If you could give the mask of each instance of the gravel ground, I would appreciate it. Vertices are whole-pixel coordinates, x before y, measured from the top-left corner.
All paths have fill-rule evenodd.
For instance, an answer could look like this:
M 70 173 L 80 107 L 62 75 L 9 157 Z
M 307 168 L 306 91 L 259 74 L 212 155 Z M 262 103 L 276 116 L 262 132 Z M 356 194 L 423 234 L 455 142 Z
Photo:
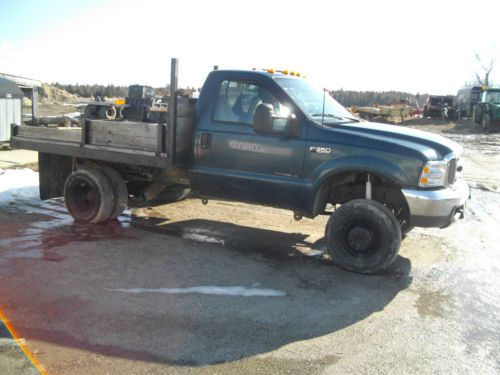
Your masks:
M 99 226 L 74 224 L 60 201 L 22 201 L 0 207 L 0 306 L 50 374 L 96 374 L 111 373 L 248 374 L 466 373 L 497 374 L 500 370 L 500 282 L 497 274 L 500 268 L 498 218 L 500 179 L 498 172 L 499 134 L 483 135 L 468 123 L 436 123 L 420 120 L 405 125 L 440 133 L 464 145 L 464 174 L 473 188 L 465 219 L 446 229 L 414 229 L 403 242 L 400 254 L 390 269 L 379 275 L 365 276 L 341 271 L 324 253 L 324 217 L 295 222 L 290 212 L 264 207 L 217 201 L 204 205 L 198 200 L 187 200 L 174 204 L 135 210 L 120 217 L 120 221 Z M 7 358 L 0 353 L 0 368 Z

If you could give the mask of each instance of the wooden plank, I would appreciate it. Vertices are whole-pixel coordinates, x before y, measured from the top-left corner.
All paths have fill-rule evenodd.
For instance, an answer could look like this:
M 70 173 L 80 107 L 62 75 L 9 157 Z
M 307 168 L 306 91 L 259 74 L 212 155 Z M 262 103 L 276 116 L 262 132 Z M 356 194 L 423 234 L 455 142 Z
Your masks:
M 51 140 L 57 141 L 68 142 L 80 142 L 81 134 L 81 128 L 52 128 L 29 126 L 21 126 L 23 125 L 17 127 L 17 135 L 28 138 Z
M 153 151 L 157 151 L 158 143 L 157 137 L 158 135 L 158 125 L 153 123 L 134 122 L 128 121 L 118 122 L 91 120 L 88 125 L 89 127 L 89 144 L 100 146 L 104 146 L 118 148 L 122 148 L 134 150 Z
M 76 157 L 87 159 L 99 160 L 125 164 L 147 166 L 165 169 L 170 168 L 170 163 L 166 154 L 158 156 L 153 152 L 119 149 L 108 147 L 87 145 L 81 148 L 79 143 L 63 142 L 22 137 L 18 136 L 14 136 L 11 141 L 14 148 L 23 149 L 27 149 L 52 154 Z

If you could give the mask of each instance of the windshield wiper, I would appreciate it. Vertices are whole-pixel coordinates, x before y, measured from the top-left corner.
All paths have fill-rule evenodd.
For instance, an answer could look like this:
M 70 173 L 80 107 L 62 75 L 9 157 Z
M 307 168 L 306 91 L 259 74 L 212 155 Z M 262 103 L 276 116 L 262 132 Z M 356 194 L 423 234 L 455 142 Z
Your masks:
M 344 119 L 350 120 L 354 122 L 360 122 L 360 120 L 355 118 L 348 117 L 344 117 Z
M 312 117 L 323 117 L 334 118 L 339 120 L 343 120 L 344 119 L 343 117 L 332 114 L 326 113 L 316 113 L 309 115 Z

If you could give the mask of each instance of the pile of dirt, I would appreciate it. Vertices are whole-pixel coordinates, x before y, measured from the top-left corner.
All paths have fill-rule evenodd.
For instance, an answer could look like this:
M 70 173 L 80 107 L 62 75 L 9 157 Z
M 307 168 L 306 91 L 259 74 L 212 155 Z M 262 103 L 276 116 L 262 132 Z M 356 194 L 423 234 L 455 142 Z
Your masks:
M 58 102 L 65 103 L 74 103 L 80 99 L 77 95 L 71 94 L 64 90 L 55 87 L 48 84 L 43 83 L 41 87 L 39 88 L 39 92 L 41 100 L 45 99 L 48 101 Z

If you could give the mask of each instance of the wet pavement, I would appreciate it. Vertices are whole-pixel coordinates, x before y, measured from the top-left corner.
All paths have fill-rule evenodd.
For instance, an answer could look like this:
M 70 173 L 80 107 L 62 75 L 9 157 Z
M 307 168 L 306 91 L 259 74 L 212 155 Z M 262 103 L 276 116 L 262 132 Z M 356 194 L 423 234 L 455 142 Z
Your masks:
M 290 212 L 263 207 L 214 201 L 205 206 L 196 200 L 128 212 L 118 221 L 99 226 L 74 223 L 60 201 L 24 201 L 0 206 L 0 307 L 50 374 L 161 373 L 279 374 L 344 373 L 467 373 L 496 374 L 500 371 L 500 249 L 498 177 L 496 155 L 481 152 L 483 146 L 469 147 L 464 161 L 473 189 L 465 219 L 446 229 L 415 229 L 403 242 L 400 254 L 391 268 L 379 275 L 367 276 L 343 272 L 324 252 L 323 234 L 325 218 L 295 222 Z
M 0 312 L 0 374 L 36 375 L 40 373 L 35 366 L 23 351 L 18 342 L 9 330 L 4 322 Z

